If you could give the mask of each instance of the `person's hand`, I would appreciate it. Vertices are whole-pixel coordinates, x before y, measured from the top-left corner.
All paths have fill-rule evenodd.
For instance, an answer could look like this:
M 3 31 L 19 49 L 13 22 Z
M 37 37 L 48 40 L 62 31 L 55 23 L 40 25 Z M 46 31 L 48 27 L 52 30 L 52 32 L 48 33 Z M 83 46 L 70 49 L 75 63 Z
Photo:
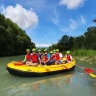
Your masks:
M 23 64 L 26 64 L 26 62 L 22 61 Z

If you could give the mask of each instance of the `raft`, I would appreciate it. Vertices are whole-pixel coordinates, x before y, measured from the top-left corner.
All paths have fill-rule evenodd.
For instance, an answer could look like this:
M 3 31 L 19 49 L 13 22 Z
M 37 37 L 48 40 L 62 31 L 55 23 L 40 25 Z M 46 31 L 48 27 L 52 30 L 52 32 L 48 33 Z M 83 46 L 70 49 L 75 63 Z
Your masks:
M 44 66 L 46 65 L 30 66 L 29 66 L 19 62 L 11 62 L 7 64 L 7 68 L 6 68 L 10 74 L 22 77 L 31 77 L 42 76 L 55 74 L 63 72 L 67 72 L 73 70 L 75 66 L 75 61 L 74 58 L 71 62 L 64 64 L 59 64 L 47 66 L 48 65 Z

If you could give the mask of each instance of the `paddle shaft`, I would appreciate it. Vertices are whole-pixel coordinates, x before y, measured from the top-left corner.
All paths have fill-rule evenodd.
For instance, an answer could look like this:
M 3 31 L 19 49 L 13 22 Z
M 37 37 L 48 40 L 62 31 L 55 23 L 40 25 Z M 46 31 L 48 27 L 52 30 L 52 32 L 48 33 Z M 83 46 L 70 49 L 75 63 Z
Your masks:
M 69 68 L 63 65 L 62 66 L 65 67 L 67 70 L 71 70 Z

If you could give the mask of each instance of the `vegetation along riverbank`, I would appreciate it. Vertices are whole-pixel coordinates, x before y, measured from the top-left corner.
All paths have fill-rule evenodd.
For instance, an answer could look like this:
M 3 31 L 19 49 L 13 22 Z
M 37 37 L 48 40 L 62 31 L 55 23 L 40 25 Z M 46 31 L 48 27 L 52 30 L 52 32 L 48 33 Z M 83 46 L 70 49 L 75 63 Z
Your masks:
M 74 50 L 73 52 L 72 50 L 72 55 L 77 59 L 79 59 L 83 61 L 96 61 L 96 51 L 94 50 Z

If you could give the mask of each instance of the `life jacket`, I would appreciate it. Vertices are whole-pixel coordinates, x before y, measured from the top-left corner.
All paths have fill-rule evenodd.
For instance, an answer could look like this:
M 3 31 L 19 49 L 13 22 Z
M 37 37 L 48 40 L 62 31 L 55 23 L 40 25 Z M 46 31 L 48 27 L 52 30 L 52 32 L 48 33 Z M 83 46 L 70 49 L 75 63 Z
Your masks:
M 38 62 L 38 57 L 36 53 L 35 53 L 31 55 L 32 59 L 33 64 L 34 63 Z
M 26 60 L 31 61 L 31 54 L 30 53 L 26 55 Z
M 55 59 L 56 56 L 53 54 L 52 54 L 50 59 L 52 60 L 56 60 Z
M 58 55 L 61 53 L 57 53 L 56 55 L 56 59 L 57 61 L 60 60 L 60 56 Z
M 67 61 L 71 61 L 71 56 L 70 55 L 66 55 L 66 57 Z
M 48 57 L 46 53 L 44 56 L 44 61 L 46 62 L 48 59 Z

